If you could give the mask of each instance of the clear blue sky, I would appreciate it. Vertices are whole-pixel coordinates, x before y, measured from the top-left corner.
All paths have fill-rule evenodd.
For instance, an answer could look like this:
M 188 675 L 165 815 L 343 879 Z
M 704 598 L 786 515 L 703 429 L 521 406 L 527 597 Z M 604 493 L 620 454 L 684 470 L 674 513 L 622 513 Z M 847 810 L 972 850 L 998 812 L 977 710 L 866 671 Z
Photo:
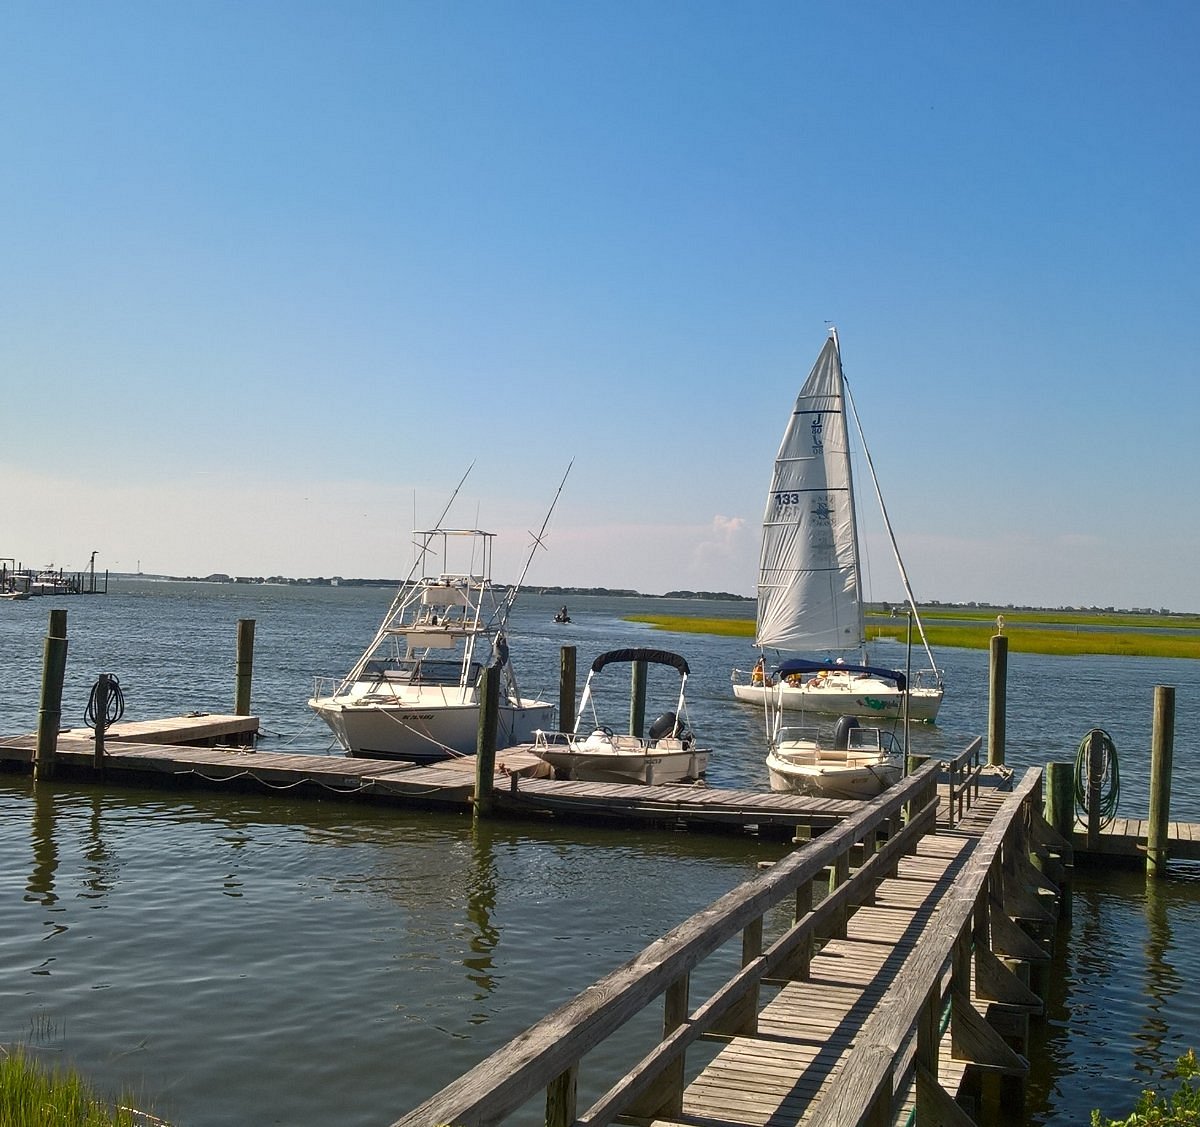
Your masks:
M 403 575 L 412 523 L 430 523 L 473 457 L 455 522 L 498 531 L 497 575 L 514 579 L 570 459 L 575 460 L 530 583 L 754 591 L 760 521 L 773 457 L 791 404 L 832 323 L 918 599 L 1200 609 L 1200 316 L 1200 5 L 1185 3 L 382 3 L 205 3 L 8 3 L 0 7 L 0 232 L 0 553 L 31 565 L 86 566 L 180 574 Z M 900 594 L 885 543 L 868 531 L 871 597 Z

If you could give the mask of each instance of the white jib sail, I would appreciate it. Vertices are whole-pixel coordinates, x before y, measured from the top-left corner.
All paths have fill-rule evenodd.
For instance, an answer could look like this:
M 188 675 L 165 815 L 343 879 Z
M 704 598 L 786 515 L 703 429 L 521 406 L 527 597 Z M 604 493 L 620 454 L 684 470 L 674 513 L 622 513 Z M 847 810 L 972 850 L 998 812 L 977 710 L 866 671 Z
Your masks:
M 764 518 L 758 594 L 757 645 L 787 651 L 845 651 L 863 648 L 864 636 L 858 549 L 844 386 L 836 338 L 830 336 L 800 392 L 779 450 Z

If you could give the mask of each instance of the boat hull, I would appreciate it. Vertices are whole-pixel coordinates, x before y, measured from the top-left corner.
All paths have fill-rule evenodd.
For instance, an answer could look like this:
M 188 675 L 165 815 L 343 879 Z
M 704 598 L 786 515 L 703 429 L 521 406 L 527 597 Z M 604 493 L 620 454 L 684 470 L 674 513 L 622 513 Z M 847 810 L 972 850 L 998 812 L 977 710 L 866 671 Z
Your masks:
M 707 754 L 702 752 L 663 754 L 652 752 L 641 755 L 625 755 L 621 756 L 567 752 L 542 753 L 541 758 L 553 768 L 556 778 L 575 781 L 625 783 L 645 785 L 668 784 L 694 781 L 703 775 L 707 767 Z
M 813 712 L 835 716 L 848 715 L 876 718 L 903 718 L 905 693 L 894 686 L 871 678 L 858 678 L 845 675 L 832 674 L 820 685 L 778 683 L 770 686 L 753 683 L 732 685 L 736 700 L 763 705 L 768 703 L 778 709 Z M 908 692 L 909 719 L 920 722 L 935 722 L 944 693 L 941 688 L 915 687 Z
M 327 724 L 343 749 L 349 756 L 400 760 L 417 763 L 429 763 L 475 753 L 478 745 L 479 703 L 475 701 L 457 704 L 413 705 L 390 702 L 345 701 L 329 697 L 311 699 L 308 704 Z M 531 742 L 535 731 L 554 726 L 556 707 L 548 702 L 524 699 L 517 703 L 502 703 L 498 710 L 496 749 L 500 750 L 516 744 Z

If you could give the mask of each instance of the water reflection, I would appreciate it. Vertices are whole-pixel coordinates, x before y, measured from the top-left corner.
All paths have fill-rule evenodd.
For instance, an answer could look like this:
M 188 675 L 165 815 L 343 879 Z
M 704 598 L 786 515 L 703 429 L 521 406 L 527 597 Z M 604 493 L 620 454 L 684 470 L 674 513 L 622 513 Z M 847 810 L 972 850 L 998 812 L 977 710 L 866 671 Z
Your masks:
M 43 785 L 34 785 L 32 792 L 31 840 L 32 854 L 32 865 L 24 899 L 51 908 L 57 903 L 58 897 L 55 891 L 55 877 L 59 864 L 59 854 L 55 834 L 55 796 L 49 788 Z
M 103 818 L 105 803 L 103 796 L 97 791 L 89 796 L 90 813 L 86 838 L 84 844 L 84 856 L 87 862 L 86 875 L 82 884 L 87 891 L 80 894 L 94 898 L 101 898 L 116 887 L 118 870 L 117 857 L 106 843 L 102 834 Z
M 496 903 L 497 881 L 496 863 L 491 833 L 486 824 L 477 821 L 473 827 L 472 844 L 473 865 L 468 874 L 466 912 L 473 929 L 468 945 L 470 952 L 463 961 L 468 973 L 468 980 L 478 987 L 472 1001 L 480 1002 L 496 990 L 493 954 L 501 936 L 492 918 Z M 487 1020 L 487 1014 L 477 1014 L 471 1021 L 475 1023 Z
M 1169 1044 L 1171 1037 L 1171 1026 L 1166 1013 L 1169 1000 L 1178 993 L 1183 981 L 1170 956 L 1172 949 L 1172 929 L 1168 913 L 1168 882 L 1147 877 L 1144 910 L 1147 929 L 1145 944 L 1144 989 L 1146 1009 L 1135 1052 L 1139 1069 L 1158 1075 L 1174 1060 L 1177 1054 Z

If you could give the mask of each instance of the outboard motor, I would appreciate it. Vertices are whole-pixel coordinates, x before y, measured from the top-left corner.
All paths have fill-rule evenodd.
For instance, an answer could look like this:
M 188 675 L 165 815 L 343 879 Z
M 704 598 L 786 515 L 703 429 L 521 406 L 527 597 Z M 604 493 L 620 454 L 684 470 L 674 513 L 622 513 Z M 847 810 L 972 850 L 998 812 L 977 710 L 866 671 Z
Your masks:
M 671 736 L 675 731 L 678 721 L 677 714 L 669 710 L 657 717 L 650 726 L 648 732 L 650 738 L 656 740 Z
M 844 715 L 838 718 L 834 730 L 833 746 L 835 750 L 847 750 L 851 731 L 860 727 L 859 720 L 855 716 Z

